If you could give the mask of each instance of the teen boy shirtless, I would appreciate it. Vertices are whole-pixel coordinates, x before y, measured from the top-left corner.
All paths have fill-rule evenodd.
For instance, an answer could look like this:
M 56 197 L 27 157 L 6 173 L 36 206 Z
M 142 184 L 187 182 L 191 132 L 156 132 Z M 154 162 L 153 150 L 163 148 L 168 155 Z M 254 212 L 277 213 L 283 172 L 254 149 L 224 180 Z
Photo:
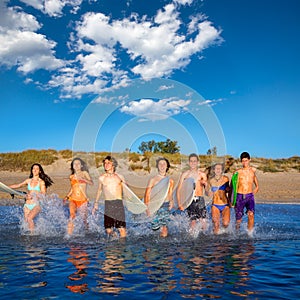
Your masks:
M 250 156 L 248 152 L 244 152 L 240 154 L 240 159 L 242 164 L 242 168 L 237 170 L 238 174 L 237 192 L 237 196 L 235 208 L 236 224 L 236 229 L 239 230 L 242 219 L 244 212 L 245 207 L 248 218 L 248 233 L 251 234 L 253 233 L 254 224 L 255 202 L 254 196 L 258 191 L 259 187 L 257 178 L 255 172 L 256 168 L 250 166 Z
M 99 176 L 99 185 L 97 193 L 93 210 L 93 214 L 98 208 L 98 202 L 103 191 L 105 208 L 104 213 L 104 226 L 107 234 L 111 236 L 114 232 L 114 228 L 119 230 L 120 237 L 126 237 L 126 231 L 125 212 L 123 203 L 122 198 L 123 191 L 122 182 L 125 182 L 123 176 L 115 172 L 117 166 L 117 162 L 112 156 L 108 156 L 103 160 L 103 164 L 105 173 Z
M 170 183 L 167 197 L 162 205 L 155 214 L 154 218 L 152 222 L 152 230 L 156 230 L 161 229 L 161 237 L 166 237 L 168 234 L 168 229 L 167 224 L 169 220 L 170 216 L 170 211 L 173 207 L 173 198 L 172 196 L 174 184 L 174 180 L 170 178 Z M 154 186 L 160 182 L 163 179 L 167 177 L 167 173 L 170 167 L 170 164 L 167 158 L 159 158 L 156 163 L 158 174 L 150 179 L 146 188 L 144 197 L 146 205 L 149 205 L 151 192 Z M 150 216 L 149 210 L 147 210 L 147 215 Z
M 190 226 L 192 231 L 194 230 L 198 219 L 200 221 L 203 229 L 206 229 L 206 222 L 207 210 L 205 205 L 204 194 L 204 189 L 207 183 L 207 177 L 205 173 L 200 170 L 198 166 L 199 162 L 199 158 L 197 154 L 193 153 L 189 155 L 189 169 L 181 174 L 178 185 L 177 190 L 178 209 L 183 210 L 183 208 L 180 197 L 180 190 L 182 186 L 183 181 L 188 178 L 193 178 L 195 183 L 195 188 L 194 199 L 186 210 L 191 221 Z

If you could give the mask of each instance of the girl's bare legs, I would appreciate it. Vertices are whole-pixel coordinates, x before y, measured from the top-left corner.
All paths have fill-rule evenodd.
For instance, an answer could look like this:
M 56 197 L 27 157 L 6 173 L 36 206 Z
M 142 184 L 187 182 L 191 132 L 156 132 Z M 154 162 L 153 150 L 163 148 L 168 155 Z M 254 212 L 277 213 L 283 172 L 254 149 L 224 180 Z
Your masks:
M 228 205 L 227 208 L 226 206 L 222 212 L 222 223 L 224 228 L 227 228 L 229 226 L 230 220 L 230 209 Z
M 28 227 L 31 233 L 35 232 L 34 231 L 35 226 L 34 222 L 34 218 L 40 213 L 41 209 L 39 205 L 37 205 L 31 210 L 30 210 L 26 207 L 24 207 L 24 218 L 28 225 Z
M 87 220 L 88 216 L 88 209 L 87 202 L 83 204 L 78 208 L 78 211 L 84 223 L 85 229 L 86 230 L 88 230 L 88 224 Z
M 220 212 L 218 208 L 214 206 L 211 207 L 212 216 L 213 228 L 213 232 L 214 234 L 218 234 L 220 229 Z
M 69 208 L 70 216 L 67 228 L 67 233 L 68 235 L 72 235 L 74 230 L 74 224 L 73 220 L 75 219 L 77 210 L 76 204 L 72 201 L 70 201 L 69 204 Z
M 81 206 L 77 208 L 77 205 L 72 201 L 70 201 L 69 204 L 70 218 L 68 224 L 67 231 L 68 235 L 72 235 L 74 230 L 74 219 L 76 218 L 76 214 L 79 213 L 80 216 L 83 220 L 85 227 L 86 231 L 88 228 L 88 224 L 87 219 L 88 215 L 87 202 L 80 205 Z

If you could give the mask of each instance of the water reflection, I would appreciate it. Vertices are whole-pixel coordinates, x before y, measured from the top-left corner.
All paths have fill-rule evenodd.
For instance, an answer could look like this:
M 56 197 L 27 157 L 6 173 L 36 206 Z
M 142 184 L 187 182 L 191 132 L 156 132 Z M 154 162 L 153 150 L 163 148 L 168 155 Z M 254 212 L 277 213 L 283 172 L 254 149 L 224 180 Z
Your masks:
M 66 285 L 67 288 L 74 293 L 84 294 L 85 293 L 89 290 L 88 285 L 83 279 L 87 276 L 87 270 L 89 263 L 90 263 L 88 254 L 82 249 L 78 247 L 77 248 L 75 247 L 76 248 L 71 248 L 69 255 L 70 257 L 66 260 L 69 262 L 73 264 L 76 270 L 75 272 L 68 276 L 68 277 L 72 282 L 72 284 L 70 284 Z
M 120 283 L 124 280 L 123 273 L 125 268 L 123 262 L 124 264 L 124 255 L 125 245 L 118 244 L 117 247 L 112 246 L 111 247 L 105 247 L 105 251 L 101 253 L 99 262 L 99 272 L 96 276 L 97 288 L 100 293 L 119 294 L 122 289 L 122 283 Z
M 163 246 L 159 248 L 153 247 L 147 247 L 143 252 L 144 264 L 145 272 L 147 276 L 149 281 L 153 287 L 152 286 L 152 291 L 157 292 L 162 292 L 164 293 L 172 291 L 176 286 L 176 281 L 174 278 L 174 269 L 175 267 L 171 250 L 170 253 L 165 246 Z
M 187 249 L 181 248 L 177 258 L 175 256 L 175 274 L 179 274 L 178 280 L 175 284 L 177 289 L 181 290 L 185 297 L 190 298 L 218 298 L 222 295 L 236 295 L 246 297 L 254 293 L 250 275 L 253 267 L 252 261 L 255 250 L 253 241 L 245 241 L 234 243 L 231 241 L 221 241 L 207 240 L 206 244 L 192 245 Z
M 251 240 L 244 243 L 239 244 L 233 249 L 232 262 L 232 269 L 233 273 L 232 273 L 236 280 L 233 283 L 233 289 L 230 293 L 236 295 L 243 297 L 247 297 L 248 296 L 257 293 L 249 288 L 253 289 L 253 286 L 251 286 L 250 278 L 250 274 L 253 268 L 253 264 L 252 262 L 254 258 L 253 256 L 255 252 L 255 246 Z
M 47 274 L 46 273 L 47 251 L 41 248 L 30 245 L 27 245 L 24 249 L 24 253 L 27 258 L 26 259 L 25 263 L 23 264 L 25 272 L 29 274 L 28 278 L 30 283 L 29 284 L 30 287 L 35 287 L 33 288 L 47 286 L 47 281 L 43 281 L 43 277 Z
M 17 209 L 4 210 L 1 229 L 0 250 L 0 299 L 12 299 L 13 295 L 21 295 L 25 299 L 35 299 L 38 295 L 39 299 L 76 297 L 82 294 L 90 299 L 111 298 L 126 298 L 177 299 L 182 298 L 205 299 L 213 298 L 230 299 L 272 299 L 276 298 L 299 299 L 299 251 L 300 243 L 299 226 L 300 206 L 290 208 L 290 215 L 284 217 L 279 208 L 275 211 L 269 209 L 260 216 L 269 217 L 268 222 L 260 221 L 255 237 L 251 239 L 245 234 L 226 234 L 217 236 L 202 233 L 196 238 L 190 237 L 184 230 L 179 232 L 172 231 L 166 239 L 161 239 L 145 230 L 138 235 L 129 234 L 124 244 L 117 240 L 107 240 L 104 233 L 84 235 L 65 239 L 60 231 L 57 236 L 52 236 L 50 231 L 47 235 L 27 236 L 15 232 L 19 225 L 16 218 L 12 220 L 4 217 L 11 211 L 16 215 Z M 271 211 L 272 215 L 264 216 Z M 297 209 L 297 215 L 293 210 Z

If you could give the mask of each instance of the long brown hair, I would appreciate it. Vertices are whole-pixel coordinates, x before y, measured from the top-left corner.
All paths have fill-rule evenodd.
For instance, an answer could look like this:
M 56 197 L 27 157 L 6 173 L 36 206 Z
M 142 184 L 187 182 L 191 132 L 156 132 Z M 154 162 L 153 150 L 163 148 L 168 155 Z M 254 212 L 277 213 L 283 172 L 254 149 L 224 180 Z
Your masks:
M 73 165 L 76 160 L 80 161 L 81 165 L 81 171 L 87 171 L 89 174 L 89 171 L 87 165 L 81 158 L 76 157 L 72 160 L 71 165 L 71 174 L 74 174 L 75 172 Z
M 39 168 L 39 178 L 43 180 L 45 183 L 46 188 L 50 187 L 53 183 L 54 183 L 50 177 L 46 174 L 45 173 L 42 167 L 39 163 L 35 163 L 31 166 L 29 178 L 33 178 L 33 168 L 34 166 L 38 166 Z

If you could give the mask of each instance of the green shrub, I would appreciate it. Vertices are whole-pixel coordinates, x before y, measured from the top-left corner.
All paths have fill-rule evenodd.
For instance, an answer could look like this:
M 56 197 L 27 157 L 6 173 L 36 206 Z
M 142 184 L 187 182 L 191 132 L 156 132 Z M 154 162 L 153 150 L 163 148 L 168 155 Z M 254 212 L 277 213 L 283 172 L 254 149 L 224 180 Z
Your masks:
M 62 150 L 58 152 L 61 156 L 63 159 L 72 159 L 73 155 L 73 152 L 70 150 Z
M 137 164 L 131 163 L 129 166 L 129 170 L 133 171 L 142 170 L 143 168 L 143 166 L 139 164 Z
M 128 157 L 129 161 L 131 161 L 135 163 L 140 161 L 140 155 L 138 153 L 132 152 L 131 154 L 130 152 Z
M 32 165 L 32 164 L 37 163 L 41 164 L 42 166 L 49 165 L 55 162 L 58 158 L 58 151 L 50 149 L 48 150 L 33 150 L 29 149 L 31 150 L 26 150 L 22 152 L 16 153 L 2 153 L 0 156 L 0 166 L 1 170 L 20 171 L 28 171 Z
M 275 161 L 269 160 L 264 164 L 263 164 L 260 166 L 259 167 L 260 170 L 264 172 L 278 172 L 280 171 L 278 167 L 274 162 Z

